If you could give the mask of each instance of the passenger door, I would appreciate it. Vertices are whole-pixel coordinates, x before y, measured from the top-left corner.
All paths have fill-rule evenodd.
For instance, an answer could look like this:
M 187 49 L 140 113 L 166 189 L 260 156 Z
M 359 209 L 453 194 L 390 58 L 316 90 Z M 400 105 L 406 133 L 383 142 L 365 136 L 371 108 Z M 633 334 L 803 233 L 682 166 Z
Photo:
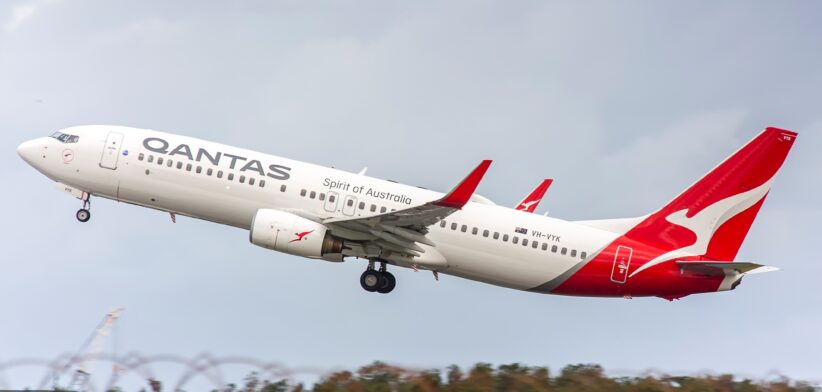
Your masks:
M 103 149 L 100 163 L 100 167 L 113 170 L 117 170 L 117 165 L 124 136 L 122 134 L 114 132 L 110 132 L 103 147 Z

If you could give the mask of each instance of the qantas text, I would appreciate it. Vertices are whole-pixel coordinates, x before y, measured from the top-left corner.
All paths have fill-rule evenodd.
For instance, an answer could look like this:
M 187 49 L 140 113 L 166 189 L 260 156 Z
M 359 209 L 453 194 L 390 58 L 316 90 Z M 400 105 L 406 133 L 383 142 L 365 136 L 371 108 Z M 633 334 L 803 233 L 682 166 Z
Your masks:
M 182 156 L 194 161 L 200 162 L 204 159 L 214 165 L 219 167 L 221 159 L 225 158 L 230 160 L 229 169 L 235 169 L 240 164 L 239 171 L 252 171 L 271 178 L 279 180 L 286 180 L 290 178 L 290 173 L 291 168 L 281 165 L 271 164 L 265 169 L 263 164 L 258 160 L 249 160 L 248 158 L 223 152 L 212 153 L 202 148 L 197 149 L 196 154 L 192 153 L 192 148 L 186 144 L 180 144 L 170 150 L 170 145 L 166 140 L 159 138 L 152 137 L 144 139 L 143 146 L 148 150 L 157 153 L 171 156 L 178 155 Z

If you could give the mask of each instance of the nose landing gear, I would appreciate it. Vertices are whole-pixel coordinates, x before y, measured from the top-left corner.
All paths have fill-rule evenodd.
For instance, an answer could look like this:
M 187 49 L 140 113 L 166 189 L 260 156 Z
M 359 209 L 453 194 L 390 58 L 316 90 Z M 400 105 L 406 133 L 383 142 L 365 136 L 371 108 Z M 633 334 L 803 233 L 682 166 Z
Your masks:
M 88 222 L 91 216 L 90 211 L 90 200 L 91 199 L 87 198 L 83 201 L 83 208 L 77 211 L 76 216 L 77 220 L 81 222 Z
M 396 279 L 393 274 L 387 271 L 386 265 L 385 261 L 380 260 L 380 267 L 378 271 L 374 267 L 374 261 L 370 261 L 367 270 L 360 276 L 360 282 L 363 289 L 369 292 L 378 292 L 384 294 L 390 293 L 396 286 Z

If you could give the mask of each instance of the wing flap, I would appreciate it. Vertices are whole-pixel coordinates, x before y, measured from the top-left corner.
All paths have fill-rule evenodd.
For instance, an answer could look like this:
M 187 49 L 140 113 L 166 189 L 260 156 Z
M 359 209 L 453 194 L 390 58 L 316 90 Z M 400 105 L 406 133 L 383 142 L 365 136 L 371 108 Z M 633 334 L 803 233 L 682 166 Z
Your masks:
M 428 231 L 427 227 L 438 222 L 456 211 L 460 210 L 470 201 L 475 191 L 491 164 L 492 160 L 484 160 L 456 186 L 449 192 L 439 199 L 405 209 L 387 212 L 370 216 L 353 218 L 347 217 L 331 218 L 323 221 L 332 231 L 336 231 L 345 237 L 352 239 L 356 238 L 378 246 L 383 249 L 398 252 L 414 257 L 426 252 L 417 243 L 432 247 L 436 246 L 432 241 L 425 237 Z

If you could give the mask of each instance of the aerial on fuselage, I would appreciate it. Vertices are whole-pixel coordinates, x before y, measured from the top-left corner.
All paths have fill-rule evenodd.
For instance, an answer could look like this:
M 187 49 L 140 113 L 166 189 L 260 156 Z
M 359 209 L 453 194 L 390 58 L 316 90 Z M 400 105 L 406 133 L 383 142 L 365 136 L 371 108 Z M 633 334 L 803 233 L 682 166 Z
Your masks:
M 760 264 L 733 262 L 743 241 L 798 134 L 778 128 L 767 128 L 668 204 L 642 217 L 571 222 L 533 213 L 553 180 L 545 180 L 514 208 L 501 207 L 474 193 L 492 163 L 484 160 L 450 191 L 443 193 L 365 176 L 365 172 L 351 173 L 245 149 L 169 133 L 126 127 L 100 125 L 73 127 L 19 145 L 18 153 L 25 161 L 83 203 L 75 218 L 82 222 L 90 221 L 91 197 L 110 199 L 248 230 L 251 243 L 283 253 L 332 262 L 359 259 L 367 262 L 359 284 L 368 292 L 388 293 L 395 289 L 397 281 L 389 266 L 432 271 L 435 277 L 446 274 L 510 288 L 550 294 L 609 297 L 656 296 L 671 300 L 692 294 L 733 290 L 745 275 L 774 270 Z

